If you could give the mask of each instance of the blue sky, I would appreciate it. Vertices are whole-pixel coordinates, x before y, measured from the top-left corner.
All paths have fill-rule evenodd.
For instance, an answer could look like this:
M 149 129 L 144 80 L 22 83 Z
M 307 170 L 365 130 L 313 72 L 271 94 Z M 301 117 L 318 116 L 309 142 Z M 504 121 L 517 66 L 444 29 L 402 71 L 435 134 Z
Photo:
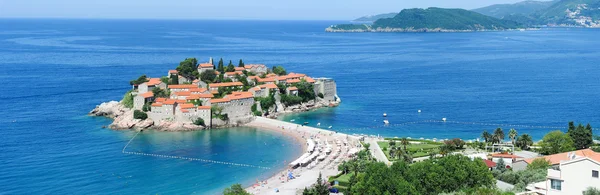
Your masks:
M 141 18 L 188 19 L 256 19 L 279 20 L 349 20 L 365 15 L 393 12 L 398 12 L 405 8 L 418 8 L 435 7 L 471 9 L 499 3 L 515 3 L 523 0 L 207 0 L 68 0 L 0 0 L 0 18 Z

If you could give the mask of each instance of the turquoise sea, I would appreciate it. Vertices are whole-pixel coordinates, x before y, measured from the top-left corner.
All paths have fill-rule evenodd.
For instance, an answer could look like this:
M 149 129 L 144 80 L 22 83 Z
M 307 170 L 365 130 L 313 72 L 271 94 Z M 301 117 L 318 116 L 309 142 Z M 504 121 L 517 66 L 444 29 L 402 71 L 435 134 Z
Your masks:
M 324 28 L 341 21 L 223 21 L 167 20 L 113 20 L 1 19 L 0 24 L 0 101 L 0 194 L 215 194 L 233 183 L 248 184 L 271 175 L 300 153 L 298 146 L 288 137 L 251 128 L 238 128 L 196 132 L 143 132 L 132 141 L 126 151 L 185 157 L 271 167 L 270 170 L 176 159 L 124 154 L 120 151 L 134 135 L 133 131 L 115 131 L 101 128 L 111 123 L 110 119 L 89 117 L 85 114 L 101 102 L 121 99 L 124 92 L 129 89 L 128 82 L 143 73 L 154 77 L 163 75 L 186 57 L 196 57 L 202 62 L 211 57 L 237 61 L 241 58 L 247 63 L 263 63 L 269 65 L 283 65 L 291 72 L 301 72 L 316 77 L 332 77 L 337 81 L 338 93 L 343 102 L 339 107 L 322 109 L 313 112 L 283 116 L 281 120 L 292 120 L 314 126 L 318 123 L 323 127 L 346 133 L 433 138 L 477 138 L 483 129 L 515 128 L 521 133 L 529 133 L 537 140 L 550 130 L 566 127 L 568 121 L 590 123 L 596 127 L 595 133 L 600 134 L 600 41 L 600 29 L 554 28 L 522 32 L 450 33 L 390 33 L 332 34 L 324 32 Z M 382 113 L 387 113 L 391 126 L 382 127 Z M 447 123 L 437 122 L 446 117 Z

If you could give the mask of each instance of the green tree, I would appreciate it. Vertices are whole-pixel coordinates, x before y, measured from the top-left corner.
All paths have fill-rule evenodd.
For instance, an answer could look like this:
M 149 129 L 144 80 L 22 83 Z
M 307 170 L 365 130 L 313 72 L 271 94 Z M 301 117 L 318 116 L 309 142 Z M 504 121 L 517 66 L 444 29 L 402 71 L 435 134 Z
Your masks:
M 585 127 L 581 124 L 580 124 L 576 127 L 575 128 L 573 121 L 569 122 L 569 130 L 568 128 L 567 134 L 570 136 L 574 143 L 575 148 L 579 150 L 580 149 L 585 149 L 590 147 L 593 143 L 593 139 L 592 128 L 589 124 Z
M 281 75 L 287 75 L 287 73 L 285 69 L 281 66 L 273 66 L 272 71 L 274 74 Z
M 124 105 L 127 108 L 133 108 L 134 101 L 134 97 L 131 92 L 132 92 L 131 90 L 127 92 L 126 93 L 120 103 Z
M 185 60 L 181 61 L 179 65 L 176 69 L 180 75 L 187 78 L 191 80 L 193 80 L 193 79 L 197 73 L 197 65 L 198 63 L 196 58 L 186 58 Z
M 243 62 L 241 58 L 239 61 L 238 67 L 244 67 L 245 64 Z
M 301 82 L 299 82 L 292 85 L 298 88 L 298 96 L 303 98 L 303 102 L 307 102 L 311 100 L 314 100 L 316 96 L 315 97 L 314 87 L 312 83 L 309 83 L 302 79 Z
M 530 146 L 534 144 L 533 143 L 531 136 L 527 134 L 522 134 L 521 136 L 517 138 L 516 145 L 518 147 L 525 150 L 528 149 L 529 149 Z
M 401 145 L 403 145 L 403 148 L 406 153 L 407 151 L 407 147 L 410 143 L 408 139 L 404 137 L 400 140 Z
M 385 164 L 381 163 L 371 163 L 366 166 L 365 174 L 358 176 L 357 183 L 353 185 L 351 190 L 352 194 L 370 194 L 374 195 L 395 194 L 402 192 L 401 194 L 405 194 L 409 195 L 414 194 L 419 194 L 416 188 L 410 183 L 399 173 L 390 170 Z
M 571 151 L 575 149 L 573 141 L 569 135 L 564 133 L 559 130 L 557 130 L 549 133 L 545 135 L 540 143 L 541 151 L 542 154 L 549 155 L 554 154 Z
M 505 139 L 505 135 L 502 129 L 500 128 L 498 128 L 494 131 L 493 136 L 493 143 L 500 143 Z
M 527 169 L 548 169 L 550 166 L 551 165 L 549 161 L 548 161 L 544 158 L 536 158 L 538 159 L 534 159 L 528 166 L 527 164 Z
M 130 83 L 130 85 L 137 85 L 141 84 L 145 82 L 147 82 L 148 79 L 146 75 L 144 75 L 146 74 L 142 75 L 136 79 L 135 80 L 131 80 Z
M 516 139 L 518 135 L 517 131 L 513 128 L 512 127 L 509 131 L 508 136 L 511 140 L 511 143 L 514 144 L 515 144 L 515 139 Z
M 233 185 L 225 189 L 223 192 L 224 195 L 251 195 L 251 194 L 247 192 L 242 188 L 240 184 L 233 184 Z
M 485 129 L 482 133 L 481 137 L 483 138 L 486 143 L 491 142 L 492 140 L 492 136 L 493 138 L 492 134 L 491 134 L 486 130 Z
M 218 71 L 222 73 L 226 71 L 225 70 L 223 60 L 221 57 L 218 63 L 217 70 Z
M 226 72 L 234 72 L 235 70 L 235 66 L 233 65 L 231 59 L 226 69 Z
M 178 77 L 177 75 L 170 75 L 170 82 L 167 84 L 171 85 L 175 85 L 179 84 Z
M 329 195 L 329 191 L 326 182 L 323 181 L 321 173 L 319 173 L 316 184 L 314 186 L 314 194 L 317 195 Z
M 153 94 L 155 98 L 165 98 L 169 97 L 170 93 L 169 91 L 162 89 L 158 87 L 156 87 L 152 89 Z
M 206 83 L 212 83 L 214 82 L 217 75 L 215 71 L 216 70 L 206 70 L 200 74 L 200 80 Z
M 501 172 L 505 172 L 507 170 L 506 165 L 503 159 L 501 158 L 500 158 L 497 163 L 496 166 L 496 170 L 500 171 Z
M 138 119 L 143 120 L 147 119 L 147 114 L 145 112 L 138 110 L 134 110 L 134 119 Z
M 593 187 L 588 187 L 583 193 L 583 195 L 600 195 L 600 189 Z
M 160 78 L 161 82 L 162 82 L 168 85 L 169 83 L 169 77 L 165 76 L 163 76 Z
M 200 126 L 205 126 L 205 121 L 201 118 L 197 118 L 194 122 L 195 125 Z

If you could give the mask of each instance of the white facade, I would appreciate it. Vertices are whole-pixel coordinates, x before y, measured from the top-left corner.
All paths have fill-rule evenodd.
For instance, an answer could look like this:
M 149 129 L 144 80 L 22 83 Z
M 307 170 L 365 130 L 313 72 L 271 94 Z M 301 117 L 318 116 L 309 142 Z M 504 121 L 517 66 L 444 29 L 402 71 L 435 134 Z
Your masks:
M 322 98 L 326 101 L 333 102 L 331 101 L 336 101 L 337 91 L 336 84 L 334 80 L 329 78 L 315 78 L 316 81 L 314 85 L 314 90 L 317 96 L 320 92 L 324 97 Z
M 578 158 L 560 163 L 558 170 L 549 168 L 546 183 L 546 195 L 570 195 L 581 194 L 589 187 L 593 187 L 600 188 L 600 180 L 599 176 L 600 168 L 600 162 L 594 160 L 587 157 L 582 158 Z

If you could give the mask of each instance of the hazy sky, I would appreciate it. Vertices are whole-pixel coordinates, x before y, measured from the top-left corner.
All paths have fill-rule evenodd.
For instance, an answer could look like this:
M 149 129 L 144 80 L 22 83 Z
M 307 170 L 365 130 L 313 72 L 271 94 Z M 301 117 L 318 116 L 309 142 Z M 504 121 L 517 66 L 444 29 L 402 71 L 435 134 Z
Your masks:
M 499 3 L 514 3 L 523 0 L 207 0 L 80 0 L 0 0 L 0 17 L 21 18 L 147 18 L 188 19 L 249 19 L 290 20 L 349 20 L 365 15 L 393 12 L 398 12 L 405 8 L 417 8 L 435 7 L 471 9 Z

